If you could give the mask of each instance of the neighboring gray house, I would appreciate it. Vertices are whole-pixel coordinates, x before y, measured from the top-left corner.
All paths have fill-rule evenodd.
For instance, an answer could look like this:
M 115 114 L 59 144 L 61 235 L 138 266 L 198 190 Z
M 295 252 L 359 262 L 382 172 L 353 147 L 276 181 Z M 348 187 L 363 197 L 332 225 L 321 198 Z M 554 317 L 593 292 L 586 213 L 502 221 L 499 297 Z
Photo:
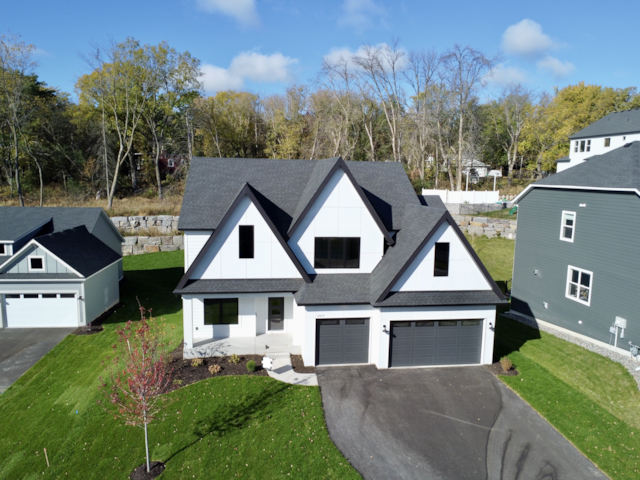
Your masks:
M 640 344 L 640 255 L 638 249 L 640 242 L 640 142 L 636 141 L 605 154 L 591 157 L 583 163 L 534 183 L 525 189 L 514 201 L 518 206 L 518 236 L 515 251 L 511 306 L 513 310 L 600 341 L 613 344 L 616 340 L 610 330 L 617 316 L 627 320 L 623 341 L 618 336 L 618 345 L 626 346 L 628 341 Z
M 122 261 L 121 246 L 123 239 L 102 208 L 22 207 L 0 207 L 0 328 L 67 327 L 86 325 L 119 302 L 119 282 L 122 278 Z
M 346 162 L 340 158 L 313 161 L 301 160 L 193 158 L 178 226 L 185 234 L 185 274 L 174 292 L 183 298 L 185 357 L 206 355 L 206 345 L 219 338 L 237 337 L 254 338 L 253 343 L 270 344 L 269 335 L 278 335 L 302 355 L 305 365 L 354 364 L 374 364 L 380 368 L 390 367 L 492 363 L 496 304 L 507 303 L 439 197 L 417 197 L 401 164 L 390 162 Z

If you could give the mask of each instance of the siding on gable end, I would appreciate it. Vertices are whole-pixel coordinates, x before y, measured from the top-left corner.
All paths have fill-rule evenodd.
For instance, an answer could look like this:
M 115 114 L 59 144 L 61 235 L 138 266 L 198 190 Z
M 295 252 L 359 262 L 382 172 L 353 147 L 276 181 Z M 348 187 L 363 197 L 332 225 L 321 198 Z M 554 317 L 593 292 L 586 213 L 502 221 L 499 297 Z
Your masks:
M 269 226 L 251 200 L 246 196 L 240 203 L 220 232 L 193 273 L 191 279 L 255 279 L 278 278 L 301 278 L 301 274 L 293 263 Z M 254 258 L 249 259 L 239 258 L 239 225 L 254 225 Z
M 470 290 L 491 290 L 491 286 L 452 227 L 446 221 L 438 229 L 390 291 L 447 291 Z M 446 242 L 450 244 L 448 277 L 434 277 L 434 270 L 435 242 Z
M 516 244 L 512 290 L 512 309 L 601 341 L 613 343 L 609 330 L 617 315 L 628 320 L 623 346 L 629 341 L 640 344 L 640 321 L 636 318 L 640 307 L 640 256 L 637 251 L 640 237 L 640 200 L 635 194 L 535 188 L 519 203 L 518 220 L 518 236 Z M 565 297 L 567 277 L 567 269 L 570 265 L 593 272 L 591 304 L 587 306 Z M 561 216 L 563 210 L 576 211 L 576 223 L 573 243 L 560 241 Z M 548 308 L 543 308 L 543 302 L 547 302 Z M 587 204 L 582 209 L 579 204 Z
M 342 169 L 338 169 L 330 180 L 288 242 L 294 253 L 308 273 L 328 274 L 333 273 L 371 273 L 382 259 L 383 251 L 384 236 L 351 182 Z M 315 243 L 315 237 L 357 237 L 361 238 L 360 249 L 360 269 L 321 269 L 317 271 L 313 268 Z
M 184 232 L 184 240 L 185 272 L 187 271 L 202 249 L 211 235 L 212 231 L 199 231 L 192 230 Z
M 66 273 L 76 273 L 68 269 L 45 250 L 43 248 L 32 245 L 16 259 L 12 259 L 11 266 L 5 273 L 16 274 L 27 274 L 33 272 L 29 272 L 28 263 L 28 256 L 40 256 L 44 257 L 44 262 L 45 270 L 37 273 L 57 274 Z

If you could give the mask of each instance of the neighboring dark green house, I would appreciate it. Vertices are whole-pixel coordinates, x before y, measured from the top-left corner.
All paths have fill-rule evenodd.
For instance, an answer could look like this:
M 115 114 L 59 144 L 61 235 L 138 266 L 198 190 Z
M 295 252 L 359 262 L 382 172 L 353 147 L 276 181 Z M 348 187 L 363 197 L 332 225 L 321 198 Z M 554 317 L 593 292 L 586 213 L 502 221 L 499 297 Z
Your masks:
M 512 310 L 531 316 L 606 343 L 613 344 L 614 336 L 609 332 L 617 315 L 627 320 L 624 339 L 618 339 L 618 347 L 627 348 L 629 341 L 640 344 L 640 142 L 631 142 L 606 154 L 591 157 L 583 163 L 534 183 L 526 189 L 514 200 L 518 207 L 518 233 L 515 252 L 512 292 Z

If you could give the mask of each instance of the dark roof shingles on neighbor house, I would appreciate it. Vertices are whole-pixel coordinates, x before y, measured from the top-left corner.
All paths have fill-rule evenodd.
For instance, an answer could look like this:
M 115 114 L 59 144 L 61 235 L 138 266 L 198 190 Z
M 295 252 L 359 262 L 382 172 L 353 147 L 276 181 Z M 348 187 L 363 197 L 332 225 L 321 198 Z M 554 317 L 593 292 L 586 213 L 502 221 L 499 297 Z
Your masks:
M 570 136 L 569 139 L 577 139 L 593 137 L 599 137 L 609 135 L 618 135 L 628 133 L 640 132 L 640 109 L 633 109 L 624 111 L 611 113 L 581 130 Z
M 121 257 L 109 247 L 89 232 L 85 226 L 81 226 L 57 233 L 41 236 L 34 240 L 63 261 L 86 278 L 119 260 Z
M 174 293 L 183 294 L 295 291 L 296 302 L 300 305 L 343 304 L 375 304 L 381 300 L 389 301 L 391 306 L 398 306 L 403 299 L 410 305 L 427 305 L 428 299 L 438 305 L 451 304 L 457 297 L 463 304 L 475 299 L 483 303 L 505 303 L 489 276 L 488 280 L 496 288 L 476 296 L 461 292 L 446 292 L 442 295 L 417 295 L 395 294 L 386 299 L 390 289 L 436 228 L 444 221 L 448 221 L 456 228 L 440 198 L 436 196 L 417 197 L 401 163 L 388 162 L 344 162 L 348 169 L 387 230 L 396 230 L 395 245 L 390 247 L 371 274 L 328 274 L 316 275 L 307 282 L 293 279 L 219 280 L 189 280 L 187 273 Z M 278 230 L 286 238 L 287 232 L 305 212 L 340 159 L 336 158 L 317 161 L 299 160 L 229 159 L 193 158 L 182 206 L 179 228 L 183 230 L 215 230 L 225 216 L 245 184 L 250 186 Z
M 42 233 L 54 233 L 83 225 L 91 232 L 103 210 L 99 208 L 67 207 L 0 207 L 0 240 L 14 241 L 40 227 L 45 226 Z M 51 225 L 46 225 L 51 221 Z

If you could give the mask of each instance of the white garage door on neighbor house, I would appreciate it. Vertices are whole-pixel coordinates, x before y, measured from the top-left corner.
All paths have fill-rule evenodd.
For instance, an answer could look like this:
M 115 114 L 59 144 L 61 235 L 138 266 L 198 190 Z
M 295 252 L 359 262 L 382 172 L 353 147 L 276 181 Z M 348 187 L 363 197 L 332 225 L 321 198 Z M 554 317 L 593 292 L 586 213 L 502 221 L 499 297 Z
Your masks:
M 78 301 L 75 293 L 48 293 L 44 294 L 29 293 L 25 294 L 5 294 L 5 310 L 7 318 L 7 327 L 12 328 L 57 327 L 75 327 L 79 326 L 78 313 Z

